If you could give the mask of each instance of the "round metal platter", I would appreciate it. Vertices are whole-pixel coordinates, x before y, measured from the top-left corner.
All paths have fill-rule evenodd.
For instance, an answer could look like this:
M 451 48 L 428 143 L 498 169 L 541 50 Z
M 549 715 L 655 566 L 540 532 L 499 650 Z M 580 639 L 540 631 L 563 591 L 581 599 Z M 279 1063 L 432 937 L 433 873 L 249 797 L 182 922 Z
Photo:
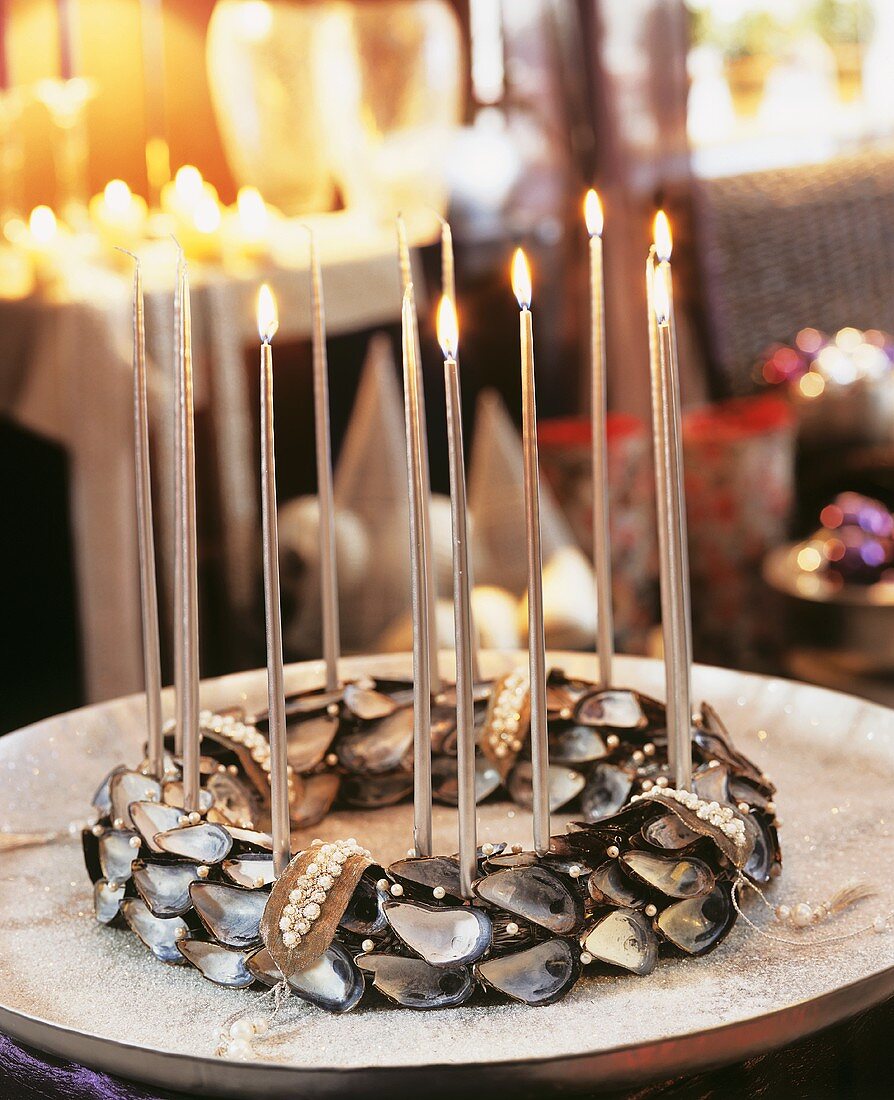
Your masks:
M 810 944 L 818 930 L 804 932 L 802 947 L 762 937 L 741 921 L 717 951 L 703 959 L 663 959 L 649 978 L 606 974 L 583 978 L 563 1002 L 541 1009 L 482 1002 L 430 1014 L 376 1005 L 336 1018 L 305 1005 L 289 1010 L 295 1027 L 256 1062 L 234 1063 L 213 1056 L 222 1022 L 258 994 L 215 987 L 190 968 L 158 964 L 133 935 L 96 925 L 79 840 L 5 853 L 0 876 L 0 1030 L 47 1052 L 161 1088 L 221 1096 L 353 1097 L 414 1094 L 451 1095 L 466 1087 L 521 1097 L 631 1084 L 700 1069 L 782 1046 L 894 995 L 894 934 L 869 932 L 826 945 Z M 783 875 L 767 892 L 770 903 L 820 902 L 858 877 L 872 883 L 878 895 L 823 928 L 827 935 L 853 931 L 894 910 L 894 814 L 889 805 L 894 769 L 894 712 L 848 696 L 784 681 L 698 666 L 694 673 L 695 701 L 709 700 L 727 724 L 739 748 L 762 766 L 777 784 L 784 858 Z M 0 739 L 0 801 L 3 829 L 21 832 L 60 827 L 85 816 L 95 786 L 112 765 L 139 760 L 141 700 L 131 697 L 57 717 Z M 354 835 L 386 863 L 404 854 L 411 834 L 411 808 L 405 805 L 365 814 L 338 812 L 312 831 L 329 839 Z M 505 802 L 480 806 L 479 840 L 529 843 L 530 815 Z M 203 706 L 264 705 L 265 677 L 256 671 L 203 684 Z M 663 671 L 656 662 L 620 657 L 616 682 L 663 698 Z M 407 656 L 346 660 L 344 675 L 407 673 Z M 456 812 L 440 806 L 435 811 L 435 848 L 444 853 L 456 850 Z M 288 687 L 294 691 L 320 683 L 322 666 L 316 662 L 289 668 Z M 571 675 L 595 677 L 592 657 L 558 654 L 551 661 Z M 770 909 L 755 898 L 746 911 L 763 930 L 778 934 Z M 488 654 L 484 672 L 499 673 L 519 662 L 505 654 Z

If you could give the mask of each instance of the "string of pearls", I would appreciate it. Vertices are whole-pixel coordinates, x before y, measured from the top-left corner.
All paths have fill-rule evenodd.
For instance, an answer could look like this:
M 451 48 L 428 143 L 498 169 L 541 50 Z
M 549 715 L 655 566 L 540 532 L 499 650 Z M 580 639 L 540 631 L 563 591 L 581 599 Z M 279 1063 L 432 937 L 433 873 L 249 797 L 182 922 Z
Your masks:
M 718 802 L 703 800 L 693 793 L 685 790 L 668 787 L 654 787 L 640 795 L 633 795 L 630 802 L 635 802 L 645 798 L 658 799 L 666 798 L 677 802 L 695 813 L 697 817 L 721 831 L 739 847 L 745 846 L 746 838 L 744 822 L 735 816 L 735 811 L 729 806 L 722 806 Z

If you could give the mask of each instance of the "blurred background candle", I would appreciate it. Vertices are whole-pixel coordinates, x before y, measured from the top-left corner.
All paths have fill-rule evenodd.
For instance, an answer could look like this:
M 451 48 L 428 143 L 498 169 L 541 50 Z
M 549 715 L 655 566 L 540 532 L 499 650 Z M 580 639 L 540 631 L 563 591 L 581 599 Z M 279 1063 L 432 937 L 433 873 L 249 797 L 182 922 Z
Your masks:
M 94 195 L 89 204 L 89 211 L 91 222 L 104 246 L 110 249 L 121 248 L 133 251 L 137 249 L 144 237 L 148 213 L 146 201 L 140 196 L 134 194 L 123 180 L 117 179 L 109 181 L 101 194 Z

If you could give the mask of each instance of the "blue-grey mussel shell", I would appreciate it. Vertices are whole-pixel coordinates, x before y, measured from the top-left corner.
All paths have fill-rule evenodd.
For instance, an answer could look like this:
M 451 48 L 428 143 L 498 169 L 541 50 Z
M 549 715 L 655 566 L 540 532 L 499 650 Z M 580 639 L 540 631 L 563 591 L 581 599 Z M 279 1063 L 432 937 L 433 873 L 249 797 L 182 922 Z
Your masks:
M 188 931 L 187 925 L 181 917 L 161 918 L 154 916 L 140 897 L 124 898 L 120 905 L 120 910 L 131 929 L 153 953 L 161 961 L 174 965 L 183 965 L 187 962 L 178 949 L 179 940 L 185 937 Z
M 458 782 L 456 757 L 438 756 L 433 760 L 432 773 L 433 797 L 444 804 L 454 806 L 458 805 Z M 482 802 L 499 788 L 502 781 L 499 771 L 484 756 L 477 756 L 475 763 L 475 793 L 476 803 Z
M 633 787 L 633 775 L 631 771 L 618 765 L 605 762 L 594 765 L 589 771 L 586 784 L 581 795 L 581 810 L 586 821 L 595 822 L 614 815 L 628 802 Z
M 357 964 L 362 971 L 372 975 L 374 987 L 392 1002 L 405 1007 L 417 1009 L 438 1009 L 452 1007 L 464 1003 L 474 992 L 475 984 L 469 969 L 465 967 L 435 967 L 421 959 L 389 955 L 370 954 L 357 957 Z
M 615 730 L 638 730 L 646 725 L 646 717 L 635 693 L 625 690 L 610 689 L 593 692 L 585 695 L 578 701 L 575 711 L 575 720 L 584 725 Z
M 586 780 L 582 773 L 566 766 L 550 764 L 548 770 L 549 811 L 555 812 L 574 799 L 585 788 Z M 532 764 L 526 760 L 516 764 L 508 778 L 507 789 L 514 802 L 527 809 L 531 809 L 533 805 Z
M 417 893 L 430 893 L 437 887 L 443 888 L 447 897 L 461 900 L 462 894 L 458 858 L 450 856 L 432 856 L 430 857 L 411 857 L 397 861 L 388 868 L 388 873 L 405 887 Z
M 292 991 L 299 997 L 324 1010 L 339 1014 L 347 1012 L 354 1008 L 362 998 L 365 988 L 364 981 L 348 952 L 338 942 L 332 942 L 327 950 L 310 966 L 289 976 L 288 983 Z
M 715 877 L 710 867 L 703 861 L 692 856 L 659 854 L 650 852 L 633 850 L 625 853 L 620 858 L 624 870 L 633 877 L 635 882 L 641 882 L 669 898 L 685 898 L 701 896 L 710 892 L 714 885 Z
M 157 781 L 138 772 L 124 770 L 115 773 L 110 777 L 109 784 L 110 816 L 115 823 L 120 820 L 124 827 L 132 827 L 134 823 L 131 818 L 130 809 L 131 803 L 142 801 L 159 801 L 163 792 L 161 786 Z
M 402 770 L 380 775 L 347 775 L 343 780 L 341 788 L 341 798 L 347 805 L 362 809 L 373 809 L 396 804 L 408 796 L 413 788 L 413 778 L 411 774 Z
M 255 981 L 254 975 L 247 969 L 245 953 L 227 948 L 219 944 L 196 938 L 187 937 L 179 940 L 177 946 L 182 955 L 209 980 L 217 984 L 233 988 L 245 988 Z
M 163 849 L 154 841 L 157 835 L 179 827 L 183 810 L 162 803 L 147 801 L 130 803 L 129 811 L 135 828 L 150 851 L 158 854 Z
M 507 995 L 514 1000 L 530 1006 L 548 1005 L 561 999 L 575 983 L 580 974 L 579 951 L 576 945 L 565 939 L 551 938 L 520 951 L 491 958 L 477 964 L 475 968 L 476 977 L 487 986 Z
M 645 824 L 641 831 L 643 838 L 651 845 L 665 850 L 674 851 L 686 848 L 702 840 L 702 835 L 689 828 L 677 815 L 669 813 L 652 819 Z
M 358 882 L 339 923 L 341 928 L 364 938 L 377 935 L 388 926 L 383 906 L 383 897 L 376 885 L 376 878 L 381 877 L 382 869 L 376 867 L 367 869 Z
M 407 947 L 433 966 L 444 967 L 463 965 L 479 960 L 492 944 L 492 925 L 488 916 L 480 909 L 468 906 L 431 906 L 409 901 L 386 902 L 385 914 L 392 929 Z
M 133 880 L 138 892 L 154 915 L 163 918 L 181 915 L 193 906 L 189 888 L 192 883 L 198 880 L 198 864 L 186 862 L 165 862 L 150 860 L 138 860 L 133 865 Z
M 709 894 L 676 902 L 659 913 L 655 920 L 655 927 L 669 942 L 687 954 L 695 956 L 705 954 L 718 945 L 726 936 L 735 922 L 736 914 L 731 900 L 729 884 L 718 883 Z
M 238 949 L 252 947 L 260 942 L 260 922 L 269 894 L 264 890 L 250 890 L 218 883 L 195 882 L 190 886 L 190 893 L 194 907 L 202 923 L 216 940 L 226 946 Z
M 270 884 L 275 878 L 273 858 L 271 853 L 261 852 L 244 852 L 240 855 L 224 860 L 221 866 L 224 874 L 231 882 L 238 886 L 249 889 L 256 889 Z
M 341 737 L 336 749 L 340 762 L 349 771 L 364 775 L 371 775 L 391 772 L 399 767 L 413 740 L 414 726 L 413 711 L 408 708 L 403 708 L 373 724 Z
M 511 868 L 493 873 L 477 880 L 472 887 L 480 899 L 543 927 L 558 936 L 572 935 L 577 932 L 583 920 L 583 905 L 581 897 L 563 878 L 541 866 Z
M 94 911 L 97 922 L 104 924 L 111 924 L 119 919 L 120 902 L 125 898 L 125 884 L 116 884 L 111 887 L 105 879 L 100 878 L 94 884 Z
M 630 908 L 643 908 L 647 902 L 644 890 L 632 881 L 623 871 L 618 859 L 610 859 L 595 870 L 589 877 L 587 883 L 590 895 L 598 904 L 608 904 Z
M 129 830 L 106 829 L 98 840 L 98 858 L 103 877 L 108 881 L 119 883 L 127 882 L 131 876 L 133 862 L 137 855 L 137 850 L 129 843 L 137 834 Z
M 650 923 L 642 913 L 633 909 L 621 908 L 610 910 L 602 916 L 581 937 L 581 947 L 599 961 L 642 975 L 650 973 L 656 966 L 658 954 L 658 941 Z
M 233 843 L 233 836 L 223 825 L 204 823 L 173 829 L 156 835 L 155 842 L 165 853 L 209 865 L 221 862 L 229 853 Z

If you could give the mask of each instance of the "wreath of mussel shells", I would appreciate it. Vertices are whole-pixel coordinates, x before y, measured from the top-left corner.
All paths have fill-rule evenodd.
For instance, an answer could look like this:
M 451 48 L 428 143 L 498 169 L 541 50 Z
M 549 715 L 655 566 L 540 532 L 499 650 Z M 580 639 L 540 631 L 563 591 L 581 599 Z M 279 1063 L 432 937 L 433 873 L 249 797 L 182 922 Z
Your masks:
M 291 993 L 321 1008 L 341 1014 L 356 1006 L 371 987 L 394 1004 L 423 1010 L 460 1005 L 477 994 L 542 1006 L 564 997 L 584 970 L 649 974 L 662 954 L 701 956 L 719 945 L 736 921 L 733 888 L 745 878 L 760 887 L 778 873 L 781 863 L 771 781 L 735 748 L 714 711 L 705 704 L 693 727 L 693 790 L 674 791 L 668 768 L 663 704 L 631 690 L 603 690 L 554 670 L 548 684 L 551 807 L 579 817 L 543 856 L 501 844 L 480 846 L 473 901 L 462 901 L 457 856 L 407 857 L 384 869 L 354 840 L 311 844 L 275 881 L 269 824 L 269 753 L 264 715 L 203 712 L 201 810 L 186 815 L 171 731 L 162 781 L 122 766 L 110 772 L 93 799 L 98 821 L 82 834 L 86 864 L 93 882 L 96 920 L 130 930 L 164 963 L 195 966 L 209 980 L 230 987 L 273 987 L 285 980 Z M 321 821 L 333 805 L 369 809 L 397 803 L 412 794 L 412 684 L 386 679 L 352 681 L 336 693 L 308 692 L 288 698 L 291 823 L 298 829 Z M 526 674 L 520 670 L 476 689 L 478 800 L 508 796 L 523 808 L 532 805 Z M 433 705 L 433 787 L 436 800 L 457 804 L 455 704 L 448 689 Z

